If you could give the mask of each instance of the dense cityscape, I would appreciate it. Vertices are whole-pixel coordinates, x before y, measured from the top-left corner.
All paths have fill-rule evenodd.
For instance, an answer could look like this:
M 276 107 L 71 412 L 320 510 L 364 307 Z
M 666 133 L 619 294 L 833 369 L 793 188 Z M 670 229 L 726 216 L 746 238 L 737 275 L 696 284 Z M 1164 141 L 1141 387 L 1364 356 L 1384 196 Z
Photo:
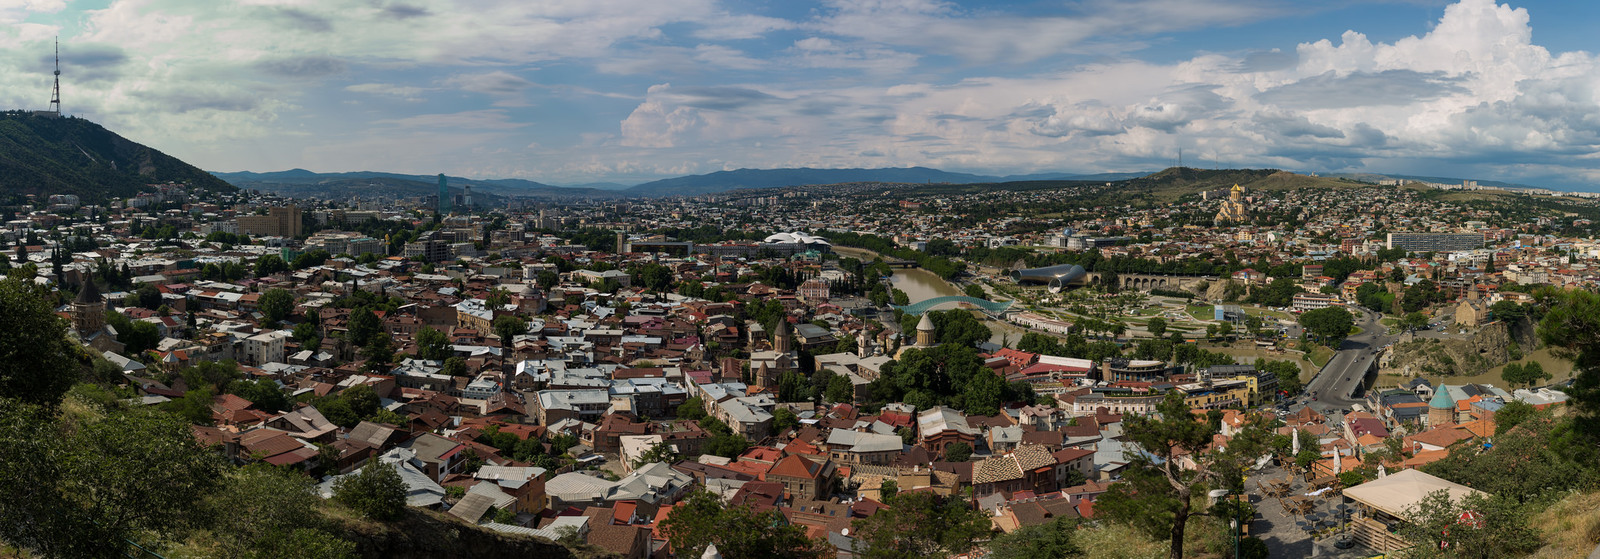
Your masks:
M 647 200 L 512 200 L 487 208 L 441 175 L 438 194 L 405 198 L 289 199 L 258 191 L 213 192 L 171 182 L 101 205 L 58 194 L 7 207 L 9 313 L 47 304 L 52 315 L 15 322 L 66 320 L 70 345 L 41 366 L 81 371 L 78 381 L 50 381 L 66 417 L 145 418 L 119 422 L 122 437 L 184 449 L 176 475 L 239 485 L 217 499 L 244 499 L 277 483 L 311 499 L 249 507 L 333 507 L 377 522 L 460 521 L 506 537 L 530 536 L 616 556 L 1068 556 L 1381 554 L 1483 537 L 1511 555 L 1543 547 L 1537 518 L 1556 498 L 1592 486 L 1592 443 L 1548 446 L 1595 420 L 1577 401 L 1594 388 L 1582 363 L 1599 247 L 1588 231 L 1596 204 L 1583 198 L 1410 183 L 1381 185 L 1270 172 L 1168 169 L 1144 192 L 1127 183 L 1027 183 L 983 186 L 854 183 Z M 168 553 L 212 545 L 265 556 L 290 548 L 357 553 L 336 526 L 288 525 L 169 541 Z M 173 535 L 159 519 L 98 522 L 104 538 L 145 548 Z M 31 528 L 4 537 L 46 555 L 93 553 L 108 541 L 61 541 Z M 1467 535 L 1430 533 L 1427 523 L 1463 510 L 1494 519 Z M 1484 468 L 1509 459 L 1528 477 L 1512 481 Z M 85 429 L 61 444 L 115 444 Z M 171 465 L 146 462 L 124 474 L 140 480 Z M 1254 176 L 1263 190 L 1215 182 Z
M 896 0 L 292 1 L 0 0 L 0 559 L 771 559 L 1402 559 L 1600 559 L 1600 179 L 1595 5 L 1555 0 L 1411 2 Z

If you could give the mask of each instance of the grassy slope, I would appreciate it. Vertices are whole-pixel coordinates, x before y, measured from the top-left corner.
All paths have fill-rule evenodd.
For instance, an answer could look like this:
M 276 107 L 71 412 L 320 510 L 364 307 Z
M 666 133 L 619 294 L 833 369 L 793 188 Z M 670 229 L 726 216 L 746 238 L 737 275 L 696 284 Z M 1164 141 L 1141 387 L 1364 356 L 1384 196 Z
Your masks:
M 1174 201 L 1184 196 L 1210 190 L 1227 189 L 1236 183 L 1249 191 L 1284 191 L 1305 188 L 1369 188 L 1373 185 L 1342 179 L 1309 176 L 1271 169 L 1243 169 L 1209 170 L 1185 168 L 1181 169 L 1168 169 L 1150 176 L 1119 183 L 1123 191 L 1141 193 L 1166 202 Z
M 1546 546 L 1531 556 L 1540 559 L 1584 559 L 1600 542 L 1600 492 L 1570 495 L 1534 517 L 1532 525 L 1543 529 Z
M 1539 362 L 1546 372 L 1551 373 L 1553 378 L 1550 382 L 1560 382 L 1573 377 L 1573 365 L 1571 361 L 1554 356 L 1551 349 L 1545 348 L 1530 353 L 1517 363 Z M 1478 383 L 1493 384 L 1502 388 L 1508 388 L 1500 377 L 1504 365 L 1492 368 L 1480 374 L 1471 376 L 1454 376 L 1425 374 L 1420 376 L 1426 378 L 1436 386 L 1443 384 L 1457 385 L 1461 384 Z M 1378 386 L 1393 386 L 1408 379 L 1398 375 L 1387 374 L 1379 376 Z

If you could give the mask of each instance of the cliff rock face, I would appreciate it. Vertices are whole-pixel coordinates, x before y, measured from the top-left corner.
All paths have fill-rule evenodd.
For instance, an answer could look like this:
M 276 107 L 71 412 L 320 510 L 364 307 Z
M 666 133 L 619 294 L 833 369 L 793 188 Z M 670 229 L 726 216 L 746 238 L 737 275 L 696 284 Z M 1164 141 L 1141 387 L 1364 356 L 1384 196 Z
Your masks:
M 344 538 L 355 543 L 361 557 L 369 559 L 427 559 L 445 557 L 460 559 L 525 559 L 531 557 L 558 559 L 584 559 L 606 556 L 589 551 L 578 553 L 556 542 L 533 537 L 500 533 L 464 523 L 447 515 L 416 509 L 408 509 L 404 519 L 391 523 L 343 520 Z
M 1466 339 L 1433 339 L 1406 335 L 1394 346 L 1393 350 L 1380 361 L 1381 372 L 1406 376 L 1427 374 L 1473 376 L 1511 361 L 1513 344 L 1523 353 L 1532 351 L 1536 345 L 1531 324 L 1524 320 L 1513 324 L 1494 322 L 1479 328 Z
M 1220 300 L 1225 298 L 1228 292 L 1229 285 L 1233 283 L 1231 280 L 1217 280 L 1209 283 L 1201 295 L 1206 301 Z

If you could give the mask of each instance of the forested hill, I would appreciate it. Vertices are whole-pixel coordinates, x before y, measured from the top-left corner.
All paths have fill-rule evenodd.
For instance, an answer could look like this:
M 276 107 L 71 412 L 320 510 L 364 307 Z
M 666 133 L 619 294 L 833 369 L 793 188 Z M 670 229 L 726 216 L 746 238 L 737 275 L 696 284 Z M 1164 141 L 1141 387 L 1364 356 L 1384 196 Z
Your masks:
M 19 198 L 23 195 L 76 194 L 86 203 L 99 203 L 111 198 L 133 196 L 145 183 L 184 182 L 213 191 L 234 191 L 235 187 L 189 164 L 154 149 L 127 139 L 91 121 L 73 117 L 48 118 L 21 112 L 0 112 L 0 201 Z
M 1231 169 L 1209 170 L 1184 167 L 1180 168 L 1169 168 L 1157 173 L 1117 183 L 1117 191 L 1123 194 L 1143 195 L 1170 202 L 1183 196 L 1210 190 L 1225 190 L 1236 184 L 1242 186 L 1248 191 L 1281 191 L 1305 188 L 1364 188 L 1376 185 L 1344 178 L 1334 178 L 1303 175 L 1275 169 Z

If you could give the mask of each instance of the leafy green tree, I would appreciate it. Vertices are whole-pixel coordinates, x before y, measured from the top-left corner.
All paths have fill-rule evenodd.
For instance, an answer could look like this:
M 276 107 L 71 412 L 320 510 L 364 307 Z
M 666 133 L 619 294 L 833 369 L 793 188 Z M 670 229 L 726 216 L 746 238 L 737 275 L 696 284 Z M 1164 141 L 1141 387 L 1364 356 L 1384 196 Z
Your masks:
M 323 530 L 319 515 L 307 513 L 317 509 L 321 502 L 312 479 L 289 470 L 257 465 L 237 470 L 228 477 L 220 490 L 210 495 L 202 505 L 211 520 L 210 530 L 217 538 L 221 549 L 228 556 L 266 559 L 276 557 L 355 558 L 355 542 L 344 541 Z
M 804 526 L 788 522 L 776 509 L 758 513 L 748 506 L 725 506 L 715 495 L 705 491 L 695 491 L 678 503 L 661 523 L 659 529 L 680 556 L 695 557 L 702 555 L 707 547 L 714 544 L 723 557 L 738 558 L 770 557 L 774 558 L 819 559 L 832 556 L 833 552 L 824 542 L 808 539 Z
M 293 269 L 300 270 L 321 265 L 327 261 L 331 256 L 328 252 L 320 250 L 316 250 L 303 253 L 295 258 L 291 265 Z
M 250 401 L 256 408 L 269 413 L 277 413 L 288 408 L 288 399 L 279 385 L 273 380 L 263 378 L 254 380 L 235 380 L 229 386 L 229 392 Z
M 180 375 L 191 388 L 206 388 L 215 393 L 223 393 L 234 381 L 244 378 L 236 362 L 231 360 L 202 362 L 183 370 Z
M 211 408 L 212 400 L 215 394 L 208 386 L 190 390 L 181 397 L 169 401 L 162 404 L 162 409 L 183 418 L 191 424 L 200 425 L 210 425 L 214 423 L 213 412 Z
M 1084 556 L 1084 550 L 1075 542 L 1073 537 L 1080 520 L 1059 517 L 1050 522 L 1021 528 L 1011 533 L 996 537 L 989 545 L 991 559 L 1051 559 Z
M 134 295 L 138 302 L 138 306 L 147 309 L 154 310 L 162 304 L 162 297 L 161 293 L 156 287 L 149 284 L 141 284 L 135 291 Z
M 315 405 L 316 409 L 330 422 L 341 427 L 352 428 L 360 422 L 361 417 L 352 410 L 349 401 L 337 396 L 331 396 L 318 401 Z
M 395 352 L 391 336 L 386 332 L 380 332 L 369 340 L 368 344 L 362 347 L 361 354 L 367 360 L 365 367 L 368 372 L 386 373 L 390 370 Z
M 1539 411 L 1528 403 L 1518 400 L 1507 401 L 1504 406 L 1495 412 L 1494 420 L 1497 436 L 1503 436 L 1513 428 L 1536 415 Z
M 653 445 L 643 453 L 642 453 L 631 462 L 632 468 L 637 469 L 653 463 L 660 462 L 673 463 L 682 457 L 674 450 L 672 445 L 665 442 L 661 442 Z
M 255 266 L 254 273 L 257 277 L 263 277 L 287 271 L 289 270 L 289 266 L 280 256 L 268 254 L 263 256 L 258 259 Z
M 1299 323 L 1309 333 L 1315 336 L 1318 341 L 1336 349 L 1349 334 L 1354 325 L 1354 319 L 1348 311 L 1338 307 L 1327 307 L 1303 312 L 1299 318 Z
M 785 407 L 778 407 L 773 411 L 772 430 L 779 433 L 798 426 L 799 424 L 798 416 L 791 410 Z
M 290 316 L 294 309 L 294 295 L 287 290 L 280 288 L 273 288 L 262 294 L 258 301 L 258 307 L 267 323 L 276 323 Z
M 704 453 L 731 459 L 738 456 L 748 449 L 750 443 L 745 437 L 732 433 L 713 436 L 703 446 Z
M 894 497 L 899 491 L 897 482 L 893 479 L 885 479 L 881 481 L 879 492 L 880 500 L 886 502 Z
M 1428 325 L 1428 320 L 1426 316 L 1419 312 L 1412 312 L 1405 315 L 1401 320 L 1401 327 L 1408 331 L 1414 331 Z
M 1453 502 L 1446 491 L 1440 490 L 1428 495 L 1404 514 L 1408 520 L 1399 531 L 1408 541 L 1419 543 L 1407 557 L 1491 558 L 1525 556 L 1539 549 L 1542 543 L 1539 530 L 1531 526 L 1529 509 L 1501 496 L 1487 496 L 1475 493 Z M 1480 517 L 1479 522 L 1461 522 L 1461 515 L 1466 511 L 1472 511 Z
M 107 311 L 106 316 L 108 325 L 117 331 L 117 341 L 123 344 L 126 352 L 132 354 L 139 354 L 156 348 L 160 341 L 161 337 L 159 329 L 153 324 L 144 320 L 134 321 L 115 311 Z
M 425 326 L 416 333 L 415 340 L 418 346 L 418 357 L 427 360 L 446 360 L 454 354 L 450 341 L 444 333 L 430 327 Z
M 1147 323 L 1146 329 L 1151 333 L 1151 335 L 1158 338 L 1163 336 L 1166 333 L 1168 325 L 1167 321 L 1161 317 L 1152 317 Z
M 369 518 L 382 521 L 397 520 L 402 516 L 406 503 L 407 487 L 393 465 L 376 460 L 370 461 L 356 473 L 336 479 L 333 485 L 333 500 Z
M 676 414 L 679 419 L 700 420 L 705 418 L 707 414 L 705 410 L 703 401 L 698 397 L 694 397 L 686 400 L 676 408 Z
M 77 381 L 79 372 L 77 366 L 79 351 L 67 337 L 65 324 L 53 311 L 52 304 L 30 285 L 17 278 L 0 279 L 0 324 L 6 325 L 0 331 L 0 398 L 13 398 L 32 403 L 53 405 Z
M 359 384 L 339 392 L 339 397 L 349 403 L 353 412 L 363 418 L 372 416 L 380 409 L 381 401 L 371 385 Z
M 1579 290 L 1568 290 L 1553 296 L 1546 296 L 1541 306 L 1546 309 L 1538 328 L 1539 337 L 1548 345 L 1560 349 L 1560 354 L 1574 361 L 1574 377 L 1571 386 L 1567 388 L 1569 403 L 1573 410 L 1573 425 L 1585 436 L 1590 447 L 1600 440 L 1600 294 Z
M 1243 474 L 1247 465 L 1267 452 L 1269 436 L 1261 418 L 1254 420 L 1232 439 L 1225 452 L 1208 449 L 1218 429 L 1212 422 L 1196 420 L 1181 394 L 1174 392 L 1168 394 L 1157 406 L 1157 415 L 1131 417 L 1124 422 L 1124 435 L 1156 459 L 1157 464 L 1141 462 L 1129 468 L 1153 470 L 1145 479 L 1151 492 L 1160 487 L 1158 481 L 1165 481 L 1168 485 L 1162 492 L 1170 497 L 1169 506 L 1158 515 L 1163 519 L 1170 513 L 1169 538 L 1172 559 L 1181 559 L 1183 555 L 1184 537 L 1191 512 L 1191 504 L 1197 488 L 1209 483 L 1239 491 L 1243 490 Z M 1194 469 L 1178 466 L 1175 458 L 1187 454 L 1194 458 Z
M 174 415 L 147 408 L 132 408 L 97 418 L 57 418 L 40 407 L 0 398 L 0 491 L 7 497 L 0 500 L 0 539 L 47 557 L 120 557 L 127 541 L 146 533 L 176 534 L 200 526 L 206 520 L 194 504 L 217 486 L 224 466 L 218 455 L 200 447 L 186 422 Z
M 967 462 L 970 458 L 973 450 L 970 444 L 958 441 L 945 446 L 944 455 L 945 462 Z
M 987 299 L 987 294 L 984 290 L 981 285 L 975 284 L 967 284 L 964 289 L 964 294 L 969 297 L 983 299 Z
M 376 336 L 382 331 L 382 323 L 371 309 L 364 307 L 357 309 L 353 312 L 347 325 L 346 340 L 357 347 L 365 347 Z
M 1306 470 L 1310 468 L 1312 464 L 1322 459 L 1322 454 L 1317 450 L 1313 448 L 1308 448 L 1303 446 L 1302 450 L 1294 456 L 1295 465 L 1301 470 Z M 1307 441 L 1302 435 L 1302 441 Z
M 1528 314 L 1526 309 L 1521 304 L 1506 300 L 1502 300 L 1491 305 L 1490 310 L 1494 319 L 1512 323 L 1519 321 Z
M 1293 361 L 1281 360 L 1267 360 L 1263 358 L 1258 358 L 1254 366 L 1259 371 L 1271 373 L 1275 376 L 1279 384 L 1279 389 L 1285 391 L 1289 394 L 1298 394 L 1302 388 L 1300 377 L 1300 366 Z
M 1532 361 L 1525 364 L 1513 363 L 1507 364 L 1502 371 L 1502 379 L 1512 386 L 1532 386 L 1542 381 L 1550 379 L 1552 375 L 1545 371 L 1540 363 L 1536 361 Z
M 854 526 L 861 541 L 866 544 L 866 549 L 856 555 L 869 559 L 923 559 L 929 557 L 944 557 L 968 552 L 980 541 L 988 539 L 992 533 L 992 523 L 984 511 L 973 508 L 965 499 L 939 496 L 931 492 L 900 492 L 888 501 L 889 508 L 881 510 L 867 518 L 854 521 Z
M 302 348 L 316 350 L 320 345 L 321 338 L 316 324 L 309 322 L 303 322 L 295 325 L 292 333 L 296 341 L 300 343 Z M 191 318 L 194 315 L 190 313 Z
M 528 323 L 521 318 L 513 315 L 503 315 L 496 318 L 492 323 L 492 329 L 501 341 L 502 346 L 509 346 L 515 336 L 521 335 L 527 333 L 528 329 Z
M 848 376 L 842 375 L 835 375 L 829 379 L 826 391 L 826 396 L 828 401 L 841 403 L 853 403 L 855 400 L 855 390 L 854 385 Z
M 1600 449 L 1583 442 L 1583 434 L 1575 431 L 1567 419 L 1556 420 L 1545 412 L 1538 412 L 1522 420 L 1503 434 L 1495 436 L 1493 448 L 1485 449 L 1478 445 L 1458 445 L 1452 448 L 1449 455 L 1422 468 L 1427 473 L 1521 503 L 1547 504 L 1574 490 L 1583 490 L 1600 486 L 1600 470 L 1594 467 L 1600 460 Z
M 468 376 L 469 372 L 464 359 L 458 356 L 452 356 L 443 361 L 439 374 L 461 377 Z

